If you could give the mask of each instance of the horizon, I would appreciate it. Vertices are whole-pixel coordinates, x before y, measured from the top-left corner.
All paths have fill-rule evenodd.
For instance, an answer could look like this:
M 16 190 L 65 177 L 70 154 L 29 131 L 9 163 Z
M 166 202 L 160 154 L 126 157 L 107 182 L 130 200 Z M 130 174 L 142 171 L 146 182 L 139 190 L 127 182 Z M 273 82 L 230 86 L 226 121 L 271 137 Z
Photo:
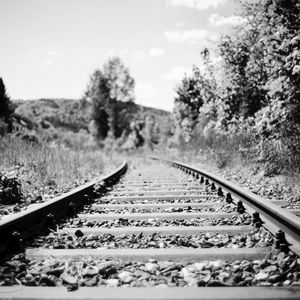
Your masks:
M 232 25 L 243 23 L 243 18 L 234 15 L 238 5 L 231 0 L 142 0 L 114 0 L 110 1 L 56 0 L 51 1 L 41 0 L 0 0 L 0 30 L 3 44 L 0 60 L 0 67 L 8 95 L 15 100 L 29 100 L 61 98 L 70 99 L 81 99 L 90 77 L 96 68 L 102 68 L 103 64 L 112 56 L 119 56 L 135 80 L 135 104 L 171 111 L 173 107 L 176 84 L 180 82 L 185 73 L 189 74 L 193 65 L 200 65 L 200 52 L 205 46 L 213 50 L 215 41 Z M 217 60 L 216 54 L 212 53 L 213 59 Z

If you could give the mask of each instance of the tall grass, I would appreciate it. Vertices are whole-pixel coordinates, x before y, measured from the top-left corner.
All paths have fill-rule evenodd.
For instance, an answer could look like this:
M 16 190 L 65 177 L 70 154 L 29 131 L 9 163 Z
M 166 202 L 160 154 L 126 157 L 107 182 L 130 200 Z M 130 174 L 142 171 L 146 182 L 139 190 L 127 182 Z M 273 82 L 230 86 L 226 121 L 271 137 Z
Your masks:
M 28 142 L 17 136 L 11 135 L 10 136 L 0 137 L 0 169 L 7 169 L 16 174 L 21 179 L 25 195 L 34 197 L 42 191 L 46 193 L 53 191 L 62 192 L 92 179 L 96 176 L 109 172 L 113 169 L 120 163 L 120 158 L 115 160 L 108 157 L 103 151 L 91 149 L 78 149 L 74 150 L 56 145 L 51 145 L 44 143 Z

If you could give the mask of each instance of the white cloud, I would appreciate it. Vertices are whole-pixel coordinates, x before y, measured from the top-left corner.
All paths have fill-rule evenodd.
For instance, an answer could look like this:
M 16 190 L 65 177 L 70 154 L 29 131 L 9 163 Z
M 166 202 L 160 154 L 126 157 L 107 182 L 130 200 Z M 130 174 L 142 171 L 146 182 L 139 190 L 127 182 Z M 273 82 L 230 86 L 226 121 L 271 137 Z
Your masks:
M 137 50 L 133 52 L 132 55 L 133 59 L 138 62 L 144 60 L 147 56 L 148 55 L 144 52 L 139 50 Z
M 154 58 L 155 57 L 161 56 L 165 54 L 165 51 L 163 49 L 159 48 L 151 48 L 148 52 L 137 50 L 132 53 L 132 56 L 135 61 L 139 62 L 147 58 L 152 57 Z
M 164 35 L 169 41 L 174 42 L 186 42 L 192 44 L 198 41 L 205 40 L 208 36 L 208 31 L 204 29 L 191 29 L 193 30 L 188 30 L 182 31 L 178 30 L 172 31 L 166 31 L 165 30 Z
M 165 52 L 163 49 L 156 47 L 154 47 L 146 51 L 140 50 L 130 51 L 130 50 L 126 48 L 121 50 L 116 51 L 114 50 L 108 52 L 108 55 L 111 56 L 121 56 L 121 57 L 125 56 L 129 57 L 135 61 L 136 62 L 140 62 L 148 58 L 155 58 L 161 56 L 165 54 Z
M 171 111 L 173 104 L 173 97 L 171 97 L 167 99 L 162 99 L 162 98 L 159 93 L 152 85 L 143 83 L 138 83 L 135 88 L 136 99 L 136 103 L 147 106 L 154 107 Z
M 205 10 L 211 7 L 216 8 L 221 4 L 223 4 L 228 0 L 167 0 L 167 6 L 183 6 L 200 10 Z
M 45 59 L 44 62 L 48 65 L 50 65 L 54 62 L 50 59 Z
M 181 66 L 176 66 L 171 69 L 170 69 L 168 73 L 163 76 L 163 79 L 168 80 L 175 82 L 177 82 L 181 81 L 184 77 L 185 74 L 190 75 L 192 71 L 192 68 L 189 68 Z
M 120 55 L 126 55 L 129 51 L 129 49 L 125 48 L 126 49 L 123 49 L 120 51 Z
M 62 55 L 62 53 L 58 51 L 50 50 L 47 52 L 48 56 L 55 57 L 53 56 L 58 56 Z
M 247 19 L 240 16 L 229 16 L 225 17 L 221 16 L 218 14 L 213 14 L 209 16 L 209 22 L 211 25 L 218 26 L 235 26 L 245 24 L 247 21 Z
M 165 51 L 163 49 L 159 48 L 151 48 L 149 51 L 149 56 L 155 57 L 160 56 L 165 54 Z
M 179 22 L 175 24 L 177 28 L 178 27 L 183 27 L 185 23 L 183 22 Z
M 152 102 L 150 101 L 158 95 L 158 94 L 157 90 L 152 86 L 148 84 L 138 83 L 135 88 L 135 91 L 138 104 L 139 103 Z

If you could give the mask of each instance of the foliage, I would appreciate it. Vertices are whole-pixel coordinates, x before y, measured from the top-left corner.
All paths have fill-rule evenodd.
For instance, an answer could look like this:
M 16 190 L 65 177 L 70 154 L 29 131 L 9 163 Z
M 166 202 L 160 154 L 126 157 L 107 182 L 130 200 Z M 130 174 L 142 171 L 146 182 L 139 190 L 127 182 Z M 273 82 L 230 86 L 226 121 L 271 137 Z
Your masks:
M 180 95 L 175 98 L 175 109 L 173 115 L 175 122 L 175 128 L 179 129 L 179 135 L 183 136 L 182 142 L 192 141 L 196 143 L 201 143 L 211 147 L 223 140 L 225 144 L 233 140 L 238 144 L 238 148 L 247 149 L 252 153 L 252 149 L 256 149 L 256 157 L 270 169 L 270 173 L 282 172 L 286 168 L 300 170 L 300 71 L 300 10 L 299 1 L 277 0 L 250 1 L 244 0 L 241 5 L 243 17 L 247 20 L 245 25 L 237 27 L 230 33 L 222 37 L 218 43 L 218 52 L 221 62 L 218 67 L 212 68 L 207 57 L 207 50 L 203 51 L 204 66 L 209 67 L 209 77 L 204 76 L 203 69 L 200 68 L 202 75 L 197 77 L 194 70 L 192 78 L 185 77 L 177 91 Z M 209 91 L 209 100 L 202 95 L 203 91 Z M 195 102 L 199 106 L 192 106 Z
M 21 201 L 23 196 L 21 190 L 21 185 L 19 181 L 16 177 L 12 176 L 9 176 L 9 174 L 5 174 L 0 172 L 0 204 L 12 204 L 17 203 Z
M 19 122 L 25 123 L 24 132 L 19 132 L 20 137 L 26 136 L 31 137 L 35 136 L 40 141 L 44 141 L 48 143 L 54 142 L 74 149 L 87 148 L 91 149 L 97 147 L 98 139 L 92 139 L 99 133 L 96 122 L 91 118 L 93 102 L 82 98 L 81 100 L 57 99 L 47 99 L 19 101 L 15 101 L 16 111 L 15 118 L 19 118 Z M 160 142 L 166 142 L 162 139 L 169 135 L 171 124 L 170 117 L 170 113 L 166 111 L 154 108 L 138 105 L 132 102 L 124 102 L 118 101 L 116 104 L 119 110 L 120 130 L 123 125 L 123 134 L 116 140 L 112 137 L 112 143 L 116 143 L 116 148 L 120 148 L 126 142 L 128 135 L 132 133 L 131 122 L 139 120 L 143 123 L 145 116 L 150 115 L 155 119 L 155 130 L 160 133 Z M 139 143 L 134 143 L 134 148 L 142 146 L 144 142 L 140 140 L 142 136 L 140 132 Z M 101 142 L 107 147 L 108 142 L 107 137 Z M 152 145 L 156 145 L 155 141 Z
M 193 68 L 191 76 L 186 75 L 176 89 L 177 96 L 175 98 L 175 103 L 173 113 L 175 137 L 178 140 L 188 142 L 192 139 L 194 130 L 199 120 L 199 116 L 203 106 L 206 107 L 216 102 L 216 97 L 215 93 L 216 85 L 216 81 L 213 74 L 210 62 L 208 49 L 204 49 L 202 53 L 203 63 L 203 70 L 195 66 Z M 213 109 L 208 112 L 211 118 L 215 118 L 215 110 Z
M 106 138 L 110 130 L 112 137 L 117 138 L 121 136 L 124 131 L 128 130 L 130 115 L 135 112 L 130 111 L 136 106 L 130 105 L 134 100 L 134 95 L 133 91 L 134 87 L 134 79 L 130 76 L 129 71 L 118 57 L 114 57 L 107 62 L 103 67 L 103 71 L 97 68 L 91 76 L 89 84 L 83 98 L 92 102 L 92 118 L 94 121 L 96 137 L 100 141 Z M 124 111 L 122 103 L 123 102 L 129 103 Z
M 90 116 L 90 105 L 87 106 L 78 100 L 66 99 L 40 99 L 36 100 L 19 101 L 15 102 L 16 108 L 15 112 L 22 117 L 22 121 L 26 121 L 28 128 L 38 130 L 39 127 L 42 130 L 53 128 L 56 128 L 60 130 L 66 130 L 74 132 L 79 132 L 81 129 L 88 130 L 88 125 L 91 119 Z
M 34 143 L 23 140 L 22 137 L 14 134 L 10 134 L 0 138 L 0 166 L 1 170 L 6 170 L 7 177 L 17 177 L 20 181 L 22 185 L 21 189 L 26 201 L 34 201 L 36 197 L 56 193 L 62 193 L 95 178 L 95 177 L 109 172 L 119 165 L 121 161 L 116 154 L 114 159 L 107 156 L 104 152 L 97 149 L 89 149 L 82 147 L 75 150 L 51 143 Z
M 12 130 L 12 120 L 14 109 L 14 107 L 11 101 L 6 92 L 6 89 L 4 84 L 2 78 L 0 78 L 0 133 L 11 132 Z

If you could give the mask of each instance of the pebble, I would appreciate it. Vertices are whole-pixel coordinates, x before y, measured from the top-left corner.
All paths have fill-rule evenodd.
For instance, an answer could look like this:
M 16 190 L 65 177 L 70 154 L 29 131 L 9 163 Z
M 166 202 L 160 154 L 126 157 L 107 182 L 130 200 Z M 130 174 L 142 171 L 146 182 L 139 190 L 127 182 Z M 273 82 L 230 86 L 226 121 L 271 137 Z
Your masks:
M 77 277 L 66 274 L 64 276 L 63 274 L 62 281 L 67 284 L 74 285 L 78 283 L 78 279 Z
M 120 282 L 126 283 L 130 283 L 133 279 L 133 277 L 131 273 L 126 271 L 122 271 L 122 272 L 118 274 L 118 278 L 122 281 Z
M 259 272 L 259 273 L 255 275 L 255 280 L 260 281 L 262 281 L 268 278 L 268 273 L 266 273 L 262 271 Z
M 119 280 L 117 279 L 107 279 L 106 282 L 107 287 L 117 287 L 119 284 Z

